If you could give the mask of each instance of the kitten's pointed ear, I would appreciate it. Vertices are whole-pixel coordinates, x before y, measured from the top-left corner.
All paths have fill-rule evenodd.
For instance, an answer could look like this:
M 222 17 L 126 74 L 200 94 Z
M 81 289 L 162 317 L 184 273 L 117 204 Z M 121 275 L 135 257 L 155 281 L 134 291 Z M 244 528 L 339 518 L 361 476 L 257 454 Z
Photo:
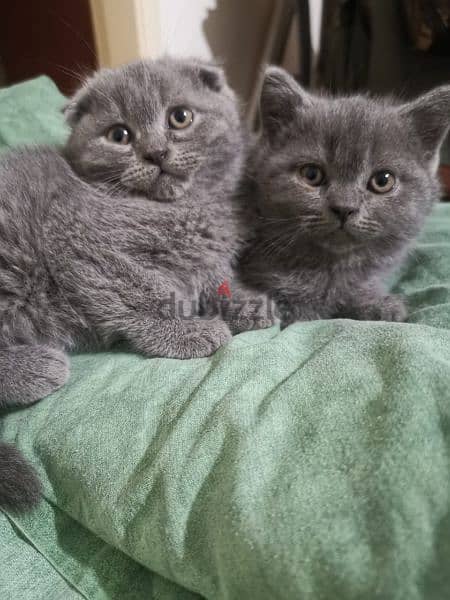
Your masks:
M 307 106 L 311 104 L 311 99 L 308 93 L 296 82 L 294 78 L 281 68 L 272 66 L 266 70 L 261 93 L 260 104 L 260 111 L 263 130 L 270 137 L 279 129 L 281 125 L 291 122 L 297 110 L 303 106 Z
M 450 124 L 450 84 L 436 88 L 414 100 L 400 107 L 400 112 L 403 117 L 407 119 L 420 139 L 421 145 L 425 152 L 425 158 L 436 162 L 437 154 L 449 128 Z
M 66 121 L 70 127 L 74 127 L 85 113 L 88 112 L 90 105 L 90 85 L 92 80 L 88 79 L 85 83 L 68 101 L 62 110 L 65 117 Z

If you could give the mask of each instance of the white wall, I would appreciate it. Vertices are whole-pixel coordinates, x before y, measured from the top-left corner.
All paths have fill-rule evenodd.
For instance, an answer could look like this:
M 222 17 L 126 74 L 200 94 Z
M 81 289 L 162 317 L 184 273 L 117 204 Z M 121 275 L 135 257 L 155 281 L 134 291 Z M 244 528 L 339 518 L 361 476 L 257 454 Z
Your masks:
M 320 36 L 322 19 L 323 5 L 323 0 L 309 0 L 310 12 L 310 19 L 311 41 L 312 48 L 313 54 L 317 56 L 319 51 L 320 45 Z
M 214 58 L 223 63 L 232 86 L 247 100 L 251 97 L 264 52 L 264 47 L 276 6 L 281 0 L 159 0 L 160 37 L 161 51 L 180 56 L 198 56 L 208 59 Z
M 321 37 L 321 31 L 323 8 L 323 0 L 310 0 L 310 24 L 311 42 L 312 54 L 311 59 L 312 63 L 311 68 L 312 77 L 311 82 L 313 86 L 316 84 L 318 76 L 317 71 L 317 67 L 319 56 Z
M 196 56 L 209 60 L 213 58 L 223 63 L 230 83 L 242 97 L 250 103 L 250 116 L 254 111 L 262 62 L 271 60 L 270 49 L 282 20 L 283 12 L 291 0 L 90 0 L 94 23 L 100 66 L 115 66 L 139 57 L 152 57 L 165 53 L 183 57 Z
M 159 0 L 159 19 L 161 52 L 185 56 L 196 56 L 209 59 L 213 57 L 211 49 L 203 29 L 203 23 L 207 19 L 208 13 L 216 8 L 217 0 Z

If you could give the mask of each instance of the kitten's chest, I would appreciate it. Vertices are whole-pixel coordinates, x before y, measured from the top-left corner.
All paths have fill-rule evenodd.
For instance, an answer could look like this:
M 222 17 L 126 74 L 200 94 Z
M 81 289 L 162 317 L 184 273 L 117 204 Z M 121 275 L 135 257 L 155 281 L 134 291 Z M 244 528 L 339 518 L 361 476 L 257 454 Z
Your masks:
M 281 278 L 288 290 L 302 301 L 307 302 L 317 302 L 332 309 L 341 301 L 352 297 L 360 286 L 364 284 L 367 274 L 362 265 L 343 260 L 334 261 L 330 260 L 319 264 L 303 264 L 287 270 Z

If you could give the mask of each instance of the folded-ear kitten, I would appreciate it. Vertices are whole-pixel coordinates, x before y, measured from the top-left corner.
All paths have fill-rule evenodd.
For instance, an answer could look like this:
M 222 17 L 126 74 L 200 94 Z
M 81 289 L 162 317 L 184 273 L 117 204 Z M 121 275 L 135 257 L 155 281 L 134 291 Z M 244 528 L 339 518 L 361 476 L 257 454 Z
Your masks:
M 64 149 L 37 147 L 13 152 L 0 161 L 0 407 L 31 404 L 63 385 L 70 371 L 65 351 L 77 348 L 107 348 L 117 341 L 125 341 L 132 349 L 145 355 L 185 359 L 208 356 L 232 337 L 229 327 L 222 318 L 201 318 L 201 301 L 215 299 L 221 282 L 233 279 L 232 262 L 245 237 L 235 194 L 240 181 L 245 155 L 245 129 L 241 123 L 239 102 L 227 84 L 221 68 L 200 62 L 166 58 L 158 60 L 137 62 L 117 69 L 101 71 L 85 84 L 69 102 L 65 112 L 72 132 Z M 28 507 L 38 494 L 38 483 L 27 485 L 34 475 L 19 461 L 8 461 L 16 455 L 9 446 L 0 453 L 0 475 L 9 478 L 0 482 L 0 506 Z

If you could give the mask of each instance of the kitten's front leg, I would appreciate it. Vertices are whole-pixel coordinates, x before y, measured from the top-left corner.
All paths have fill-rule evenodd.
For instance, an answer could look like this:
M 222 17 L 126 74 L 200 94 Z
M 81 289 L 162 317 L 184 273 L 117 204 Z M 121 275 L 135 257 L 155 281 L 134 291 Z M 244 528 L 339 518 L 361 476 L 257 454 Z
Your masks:
M 360 290 L 355 290 L 353 297 L 349 300 L 347 304 L 340 308 L 336 316 L 361 320 L 385 321 L 394 322 L 402 322 L 406 319 L 407 313 L 407 308 L 404 299 L 398 295 L 383 294 L 382 290 L 372 288 L 366 289 Z
M 300 295 L 286 294 L 279 292 L 275 295 L 277 314 L 281 322 L 281 328 L 284 328 L 296 322 L 317 320 L 330 318 L 330 313 L 328 307 L 324 305 L 323 301 L 318 298 L 302 298 Z
M 389 295 L 379 298 L 375 301 L 368 301 L 350 306 L 340 311 L 339 316 L 343 316 L 359 320 L 387 321 L 396 322 L 402 322 L 406 319 L 407 313 L 406 304 L 400 296 L 394 295 Z
M 242 284 L 234 283 L 231 287 L 229 296 L 225 295 L 218 299 L 220 313 L 223 319 L 228 325 L 233 334 L 241 333 L 245 331 L 268 328 L 275 324 L 277 320 L 275 313 L 276 310 L 274 302 L 265 294 L 260 293 Z
M 317 320 L 329 318 L 329 315 L 324 313 L 325 312 L 311 305 L 300 303 L 296 303 L 284 300 L 277 302 L 277 310 L 281 323 L 281 327 L 282 329 L 296 322 Z
M 90 308 L 96 312 L 96 325 L 105 343 L 109 345 L 119 338 L 126 340 L 134 350 L 148 357 L 162 357 L 186 359 L 209 356 L 232 337 L 227 324 L 217 318 L 198 318 L 198 311 L 187 311 L 187 317 L 183 313 L 190 300 L 189 295 L 184 288 L 177 289 L 171 281 L 158 271 L 142 271 L 129 264 L 120 269 L 120 277 L 114 278 L 111 287 L 102 290 L 101 302 L 96 296 L 95 305 Z
M 205 319 L 195 318 L 187 320 L 181 319 L 149 319 L 136 320 L 128 326 L 126 337 L 135 351 L 149 357 L 162 357 L 182 359 L 199 358 L 209 356 L 232 338 L 228 325 L 219 319 Z

